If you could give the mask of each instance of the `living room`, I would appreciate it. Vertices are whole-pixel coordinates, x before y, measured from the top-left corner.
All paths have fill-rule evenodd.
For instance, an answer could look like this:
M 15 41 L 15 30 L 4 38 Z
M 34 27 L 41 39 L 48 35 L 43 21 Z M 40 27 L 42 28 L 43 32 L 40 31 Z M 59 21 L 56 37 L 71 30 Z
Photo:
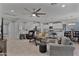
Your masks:
M 0 55 L 5 56 L 79 56 L 79 51 L 78 53 L 79 46 L 78 48 L 79 38 L 79 30 L 78 32 L 79 28 L 79 3 L 0 3 L 0 31 L 1 29 L 0 36 L 1 41 L 0 43 L 1 47 L 0 48 L 0 53 L 1 51 Z

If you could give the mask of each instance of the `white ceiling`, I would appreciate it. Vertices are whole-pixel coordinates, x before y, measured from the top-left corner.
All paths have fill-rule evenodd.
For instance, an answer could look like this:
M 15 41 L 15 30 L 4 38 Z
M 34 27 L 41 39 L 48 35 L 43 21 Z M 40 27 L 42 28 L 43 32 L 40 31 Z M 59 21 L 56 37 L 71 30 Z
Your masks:
M 77 20 L 75 19 L 79 18 L 79 4 L 75 3 L 65 3 L 61 4 L 63 3 L 57 3 L 59 4 L 52 5 L 49 3 L 3 3 L 5 4 L 0 4 L 0 5 L 2 9 L 2 13 L 4 18 L 6 16 L 6 20 L 7 19 L 14 20 L 16 20 L 27 21 L 25 22 L 30 21 L 35 21 L 33 20 L 43 22 L 56 21 L 60 21 L 64 20 L 71 21 L 71 19 L 75 20 L 73 19 Z M 23 9 L 26 8 L 30 10 L 34 9 L 35 7 L 35 9 L 42 8 L 40 12 L 44 12 L 47 14 L 45 16 L 37 17 L 31 17 L 31 14 Z M 12 15 L 14 14 L 17 16 L 8 16 L 7 17 L 4 13 L 8 13 Z M 63 4 L 67 6 L 63 8 L 64 7 L 61 7 Z M 11 13 L 11 10 L 14 10 L 14 13 Z

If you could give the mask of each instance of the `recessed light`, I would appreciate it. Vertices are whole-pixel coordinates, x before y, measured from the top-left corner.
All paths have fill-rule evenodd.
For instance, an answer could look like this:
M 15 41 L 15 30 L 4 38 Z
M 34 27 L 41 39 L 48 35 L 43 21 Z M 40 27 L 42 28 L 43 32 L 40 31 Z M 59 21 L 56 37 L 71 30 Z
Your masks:
M 11 12 L 14 12 L 14 10 L 11 10 Z
M 32 14 L 32 16 L 37 16 L 34 14 Z
M 61 7 L 66 7 L 66 5 L 62 5 Z

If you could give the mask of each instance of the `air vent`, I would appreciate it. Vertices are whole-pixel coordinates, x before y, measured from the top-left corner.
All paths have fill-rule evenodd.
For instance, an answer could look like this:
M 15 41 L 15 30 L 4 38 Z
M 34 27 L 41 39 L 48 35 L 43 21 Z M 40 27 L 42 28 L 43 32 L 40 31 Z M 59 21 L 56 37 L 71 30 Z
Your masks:
M 56 5 L 58 3 L 51 3 L 51 5 Z

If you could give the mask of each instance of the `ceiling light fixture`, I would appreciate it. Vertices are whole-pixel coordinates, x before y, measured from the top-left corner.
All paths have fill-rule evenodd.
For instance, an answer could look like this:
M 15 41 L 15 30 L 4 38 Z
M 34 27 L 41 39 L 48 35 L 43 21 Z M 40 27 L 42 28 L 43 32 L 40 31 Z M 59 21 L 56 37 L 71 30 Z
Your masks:
M 31 15 L 35 17 L 37 15 L 33 14 Z
M 66 7 L 66 5 L 62 5 L 61 7 Z
M 14 10 L 11 10 L 11 12 L 14 12 Z

